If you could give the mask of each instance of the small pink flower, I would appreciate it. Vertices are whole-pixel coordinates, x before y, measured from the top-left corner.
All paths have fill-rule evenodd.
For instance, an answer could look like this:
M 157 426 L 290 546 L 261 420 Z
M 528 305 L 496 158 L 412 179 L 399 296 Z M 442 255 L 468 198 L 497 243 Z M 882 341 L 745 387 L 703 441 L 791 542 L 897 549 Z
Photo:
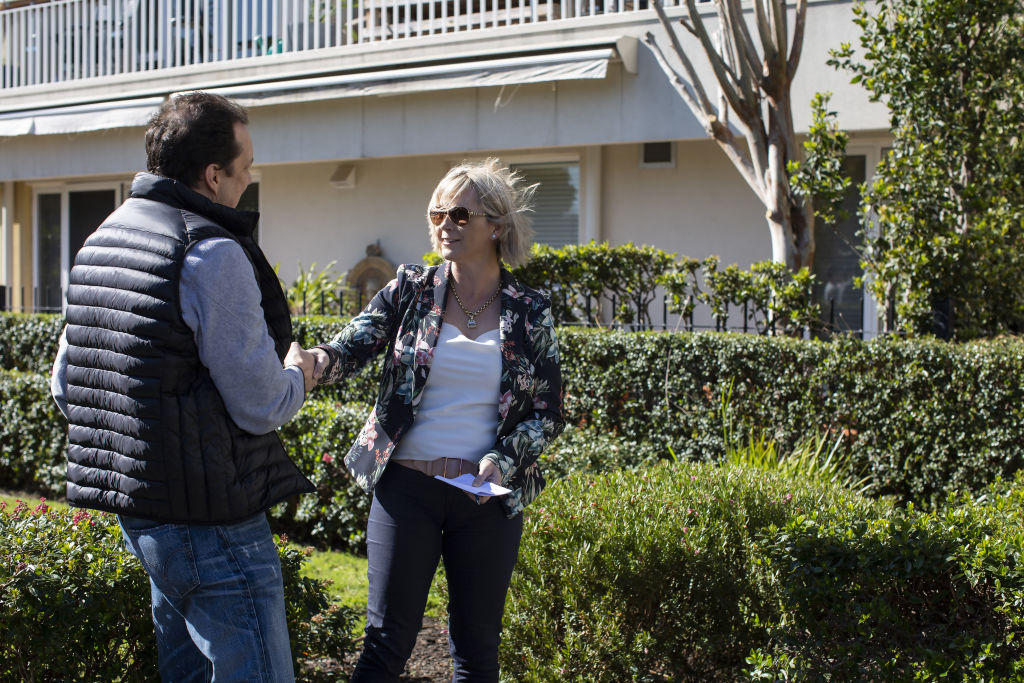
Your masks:
M 91 515 L 88 511 L 84 510 L 80 510 L 75 513 L 72 521 L 74 525 L 78 525 L 82 521 L 91 519 Z
M 502 419 L 505 419 L 509 411 L 513 397 L 511 391 L 507 391 L 499 398 L 499 414 Z
M 682 530 L 684 534 L 688 533 L 689 529 L 689 528 L 684 526 Z
M 787 494 L 785 498 L 786 501 L 788 502 L 792 500 L 793 496 L 792 494 Z
M 330 463 L 333 462 L 333 456 L 328 453 L 324 452 L 322 456 L 322 461 L 326 463 Z

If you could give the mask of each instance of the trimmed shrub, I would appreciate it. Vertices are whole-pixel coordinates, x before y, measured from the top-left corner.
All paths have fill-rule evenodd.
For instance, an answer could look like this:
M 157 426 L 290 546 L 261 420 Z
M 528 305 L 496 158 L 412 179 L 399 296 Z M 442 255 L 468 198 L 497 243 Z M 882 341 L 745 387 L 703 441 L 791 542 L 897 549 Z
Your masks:
M 549 482 L 573 473 L 581 472 L 594 474 L 622 469 L 632 470 L 655 464 L 664 457 L 664 449 L 646 442 L 637 442 L 593 429 L 578 429 L 568 425 L 565 430 L 550 444 L 540 457 L 542 471 Z
M 567 417 L 571 422 L 670 449 L 683 460 L 719 461 L 729 449 L 767 432 L 786 451 L 808 437 L 828 433 L 844 434 L 848 439 L 841 454 L 853 473 L 867 475 L 871 492 L 929 505 L 941 502 L 949 491 L 978 491 L 998 476 L 1011 477 L 1024 463 L 1024 345 L 1015 339 L 957 345 L 935 341 L 888 338 L 865 342 L 844 338 L 823 342 L 722 333 L 677 334 L 608 332 L 561 329 L 559 335 Z
M 992 490 L 986 500 L 954 499 L 943 513 L 923 514 L 860 496 L 841 487 L 749 468 L 688 463 L 660 465 L 645 471 L 572 476 L 553 484 L 541 502 L 526 513 L 524 539 L 506 610 L 501 662 L 506 681 L 618 681 L 790 679 L 797 680 L 916 680 L 940 677 L 1003 680 L 1024 674 L 1023 616 L 1024 475 L 1011 487 Z
M 363 404 L 342 404 L 316 398 L 307 401 L 297 416 L 279 431 L 291 458 L 316 487 L 315 494 L 298 496 L 272 509 L 271 514 L 278 527 L 297 537 L 336 549 L 365 553 L 365 534 L 371 498 L 353 479 L 344 464 L 343 459 L 359 432 L 370 410 L 370 406 Z
M 769 570 L 764 577 L 785 608 L 782 617 L 769 625 L 767 645 L 756 649 L 748 659 L 753 680 L 861 680 L 865 681 L 978 680 L 1024 680 L 1024 475 L 1020 475 L 1013 486 L 995 485 L 980 502 L 966 495 L 952 496 L 940 511 L 924 514 L 891 512 L 880 518 L 863 518 L 847 507 L 791 517 L 784 525 L 769 528 L 760 536 L 760 562 Z
M 997 476 L 1011 477 L 1024 463 L 1024 342 L 1014 339 L 962 344 L 891 338 L 863 342 L 843 337 L 827 342 L 723 333 L 634 333 L 562 328 L 559 332 L 567 420 L 571 425 L 649 448 L 665 457 L 671 452 L 683 460 L 720 461 L 728 451 L 766 433 L 785 451 L 808 438 L 841 433 L 847 438 L 839 453 L 853 475 L 868 477 L 869 491 L 931 507 L 953 490 L 980 491 Z M 0 394 L 4 399 L 3 470 L 24 469 L 35 480 L 25 461 L 49 458 L 59 438 L 44 381 L 22 380 L 9 386 L 14 375 L 0 372 Z M 349 404 L 372 404 L 378 389 L 379 363 L 375 363 L 342 384 L 316 389 L 311 400 Z M 333 317 L 296 318 L 296 336 L 306 347 L 330 339 L 344 322 Z M 39 468 L 40 488 L 48 491 L 59 484 L 59 477 Z M 322 449 L 309 451 L 318 457 L 352 443 L 325 439 Z M 349 439 L 350 432 L 341 430 L 330 439 Z M 41 401 L 38 407 L 28 405 L 34 395 Z M 28 421 L 17 413 L 37 412 Z M 62 456 L 45 467 L 62 465 Z
M 49 496 L 65 495 L 67 424 L 50 395 L 48 376 L 42 374 L 0 370 L 0 486 L 18 490 L 42 493 Z
M 0 501 L 0 534 L 6 540 L 0 548 L 0 617 L 5 635 L 0 644 L 0 680 L 150 681 L 158 678 L 156 645 L 150 613 L 150 585 L 144 570 L 123 544 L 115 516 L 70 509 L 50 509 L 42 502 L 33 509 L 22 502 L 10 510 Z M 308 660 L 328 657 L 341 658 L 355 648 L 352 635 L 358 618 L 353 608 L 331 605 L 322 582 L 299 576 L 306 554 L 279 541 L 292 650 L 299 681 L 330 680 L 314 668 L 301 665 Z
M 32 372 L 49 373 L 56 355 L 60 334 L 64 326 L 64 316 L 52 314 L 29 314 L 2 312 L 0 316 L 0 370 L 18 370 Z

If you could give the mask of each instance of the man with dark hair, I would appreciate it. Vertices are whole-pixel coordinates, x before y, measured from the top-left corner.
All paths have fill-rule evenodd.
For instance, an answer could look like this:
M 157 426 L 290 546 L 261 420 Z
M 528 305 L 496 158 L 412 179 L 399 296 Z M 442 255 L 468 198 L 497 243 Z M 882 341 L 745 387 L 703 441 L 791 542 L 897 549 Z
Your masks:
M 146 136 L 148 171 L 135 177 L 130 198 L 98 227 L 76 256 L 67 297 L 67 322 L 54 367 L 51 391 L 69 423 L 67 499 L 73 505 L 117 513 L 126 543 L 149 574 L 161 677 L 166 681 L 218 680 L 289 681 L 294 679 L 279 557 L 264 513 L 271 505 L 314 488 L 288 457 L 275 430 L 295 415 L 312 383 L 312 358 L 293 342 L 288 305 L 276 275 L 252 235 L 259 215 L 235 209 L 250 180 L 253 152 L 245 111 L 223 97 L 197 92 L 167 100 L 151 120 Z

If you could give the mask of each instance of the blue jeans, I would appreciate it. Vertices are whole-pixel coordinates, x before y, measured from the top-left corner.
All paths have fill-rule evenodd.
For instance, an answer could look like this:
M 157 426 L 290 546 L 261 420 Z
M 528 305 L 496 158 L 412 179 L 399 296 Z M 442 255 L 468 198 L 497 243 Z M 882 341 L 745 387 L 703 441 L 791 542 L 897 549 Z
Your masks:
M 498 681 L 498 650 L 505 599 L 517 556 L 523 525 L 522 514 L 509 520 L 497 499 L 477 506 L 463 491 L 411 469 L 391 463 L 376 486 L 368 523 L 368 568 L 369 588 L 366 634 L 363 650 L 351 680 L 356 683 L 398 680 L 413 649 L 421 625 L 427 597 L 440 557 L 444 560 L 449 596 L 449 644 L 454 663 L 453 681 Z
M 155 627 L 161 679 L 165 682 L 222 681 L 256 681 L 272 683 L 295 681 L 285 611 L 280 560 L 264 513 L 237 524 L 214 526 L 169 524 L 125 516 L 117 516 L 128 548 L 138 557 L 150 578 L 153 622 Z

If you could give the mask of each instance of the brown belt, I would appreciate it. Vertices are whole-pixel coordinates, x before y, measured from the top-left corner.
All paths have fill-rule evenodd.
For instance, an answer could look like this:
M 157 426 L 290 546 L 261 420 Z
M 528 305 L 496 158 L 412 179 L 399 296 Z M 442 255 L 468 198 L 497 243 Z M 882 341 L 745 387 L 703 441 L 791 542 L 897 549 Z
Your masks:
M 438 475 L 449 479 L 457 477 L 465 473 L 471 473 L 475 475 L 478 471 L 478 463 L 471 462 L 460 458 L 452 458 L 446 457 L 433 460 L 392 460 L 398 464 L 415 470 L 432 477 Z

